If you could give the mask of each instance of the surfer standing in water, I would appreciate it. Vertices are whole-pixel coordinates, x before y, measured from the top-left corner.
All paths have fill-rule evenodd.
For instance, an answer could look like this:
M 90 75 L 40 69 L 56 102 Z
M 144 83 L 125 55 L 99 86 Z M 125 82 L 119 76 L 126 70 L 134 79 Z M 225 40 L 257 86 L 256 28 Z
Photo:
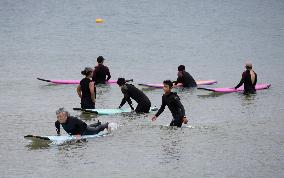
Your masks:
M 131 84 L 126 84 L 126 82 L 124 78 L 118 78 L 117 83 L 121 89 L 122 93 L 124 94 L 124 98 L 123 98 L 119 107 L 120 109 L 126 102 L 127 101 L 133 111 L 135 109 L 133 108 L 131 98 L 135 100 L 138 104 L 135 110 L 138 113 L 149 113 L 150 107 L 151 107 L 151 103 L 148 97 L 140 90 L 133 85 Z
M 96 93 L 96 88 L 94 83 L 92 80 L 93 73 L 93 69 L 89 67 L 87 67 L 80 73 L 83 75 L 85 75 L 85 78 L 83 78 L 77 88 L 77 93 L 78 95 L 81 99 L 81 108 L 84 109 L 95 109 Z
M 167 105 L 172 114 L 173 118 L 170 124 L 170 126 L 174 126 L 181 127 L 183 123 L 186 124 L 187 124 L 188 121 L 185 115 L 185 112 L 184 107 L 180 101 L 180 99 L 178 95 L 176 93 L 172 92 L 171 91 L 171 90 L 173 86 L 172 81 L 168 80 L 166 80 L 162 83 L 164 84 L 163 91 L 164 89 L 164 94 L 162 97 L 162 104 L 160 108 L 153 118 L 152 116 L 152 121 L 155 121 L 160 114 L 164 111 L 166 105 Z
M 246 63 L 245 66 L 246 70 L 242 73 L 242 77 L 240 82 L 239 83 L 235 88 L 236 89 L 243 85 L 244 83 L 244 94 L 254 94 L 256 91 L 255 86 L 257 82 L 257 75 L 252 69 L 252 64 L 250 63 Z
M 96 66 L 94 70 L 92 79 L 95 83 L 96 84 L 105 84 L 111 77 L 109 70 L 109 68 L 103 64 L 103 63 L 105 59 L 101 56 L 100 55 L 97 59 L 97 61 L 98 65 Z M 107 75 L 107 79 L 106 77 Z
M 176 81 L 174 81 L 174 84 L 177 85 L 178 83 L 182 83 L 183 85 L 183 87 L 197 87 L 196 81 L 194 79 L 186 70 L 185 72 L 185 67 L 184 65 L 180 65 L 179 67 L 178 65 L 178 77 Z
M 55 123 L 56 131 L 57 131 L 57 135 L 60 135 L 60 124 L 66 132 L 70 135 L 92 135 L 97 134 L 105 129 L 108 129 L 109 132 L 111 129 L 108 122 L 104 124 L 100 124 L 102 123 L 98 121 L 98 122 L 94 124 L 88 125 L 84 122 L 76 117 L 70 116 L 69 112 L 67 111 L 63 108 L 59 108 L 56 112 L 57 120 Z

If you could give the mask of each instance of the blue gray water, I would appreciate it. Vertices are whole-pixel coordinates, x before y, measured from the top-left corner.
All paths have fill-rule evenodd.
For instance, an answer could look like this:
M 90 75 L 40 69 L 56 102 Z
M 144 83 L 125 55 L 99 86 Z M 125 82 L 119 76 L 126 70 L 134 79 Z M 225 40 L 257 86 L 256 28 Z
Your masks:
M 157 1 L 99 0 L 94 1 L 82 0 L 45 1 L 29 0 L 0 0 L 0 117 L 1 121 L 0 154 L 0 177 L 170 177 L 284 177 L 284 124 L 283 120 L 284 110 L 284 77 L 284 2 L 280 0 L 254 0 L 248 1 L 204 0 Z M 259 83 L 269 83 L 273 86 L 267 90 L 259 91 L 256 95 L 247 97 L 239 93 L 217 95 L 206 91 L 194 90 L 178 90 L 193 129 L 172 129 L 160 126 L 169 124 L 171 115 L 167 108 L 155 123 L 150 121 L 152 114 L 138 116 L 131 114 L 108 116 L 83 115 L 79 112 L 72 111 L 72 107 L 79 107 L 79 99 L 75 92 L 76 85 L 52 85 L 36 80 L 36 77 L 51 79 L 81 79 L 80 71 L 86 66 L 94 66 L 98 55 L 104 56 L 114 79 L 118 77 L 133 78 L 135 84 L 142 82 L 160 82 L 166 79 L 175 79 L 178 65 L 183 63 L 189 72 L 197 79 L 214 79 L 219 81 L 216 87 L 235 86 L 238 82 L 246 60 L 252 61 L 259 78 Z M 113 135 L 83 143 L 57 145 L 35 142 L 30 143 L 22 137 L 27 134 L 54 135 L 55 110 L 62 106 L 88 123 L 98 119 L 104 122 L 117 122 L 120 126 Z M 117 85 L 98 87 L 97 108 L 115 108 L 119 105 L 122 95 Z M 154 105 L 159 106 L 161 102 L 162 90 L 150 90 L 140 87 L 149 97 Z M 99 24 L 95 23 L 95 18 L 102 18 L 106 22 Z

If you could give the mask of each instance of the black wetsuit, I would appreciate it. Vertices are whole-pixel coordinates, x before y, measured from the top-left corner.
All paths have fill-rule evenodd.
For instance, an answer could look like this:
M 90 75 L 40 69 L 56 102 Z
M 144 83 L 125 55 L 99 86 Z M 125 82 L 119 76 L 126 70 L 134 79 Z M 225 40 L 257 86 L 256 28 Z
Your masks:
M 186 71 L 182 71 L 181 74 L 182 75 L 177 78 L 177 81 L 173 82 L 176 84 L 181 83 L 183 84 L 183 87 L 197 87 L 197 85 L 195 81 L 191 75 L 187 72 Z
M 110 69 L 102 64 L 99 64 L 99 65 L 95 67 L 93 74 L 93 76 L 92 80 L 97 84 L 105 84 L 111 77 L 109 70 Z M 108 76 L 107 78 L 105 77 Z
M 250 70 L 247 70 L 243 72 L 241 81 L 239 83 L 235 88 L 236 89 L 243 85 L 244 83 L 244 93 L 247 94 L 252 94 L 256 92 L 255 86 L 257 82 L 257 74 L 253 71 L 255 75 L 255 80 L 253 84 L 251 80 Z
M 131 98 L 135 100 L 138 104 L 135 110 L 138 113 L 148 113 L 150 109 L 151 105 L 151 103 L 148 97 L 141 91 L 133 85 L 129 84 L 124 84 L 126 85 L 122 86 L 121 90 L 124 95 L 124 97 L 121 102 L 120 107 L 122 107 L 126 102 L 127 101 L 131 108 L 134 109 L 132 105 L 132 103 Z
M 82 93 L 81 104 L 81 108 L 84 109 L 95 109 L 95 104 L 92 100 L 91 94 L 89 86 L 90 82 L 91 82 L 93 81 L 88 78 L 85 78 L 81 80 L 80 83 Z M 96 99 L 96 88 L 94 88 L 94 93 Z
M 176 93 L 170 92 L 167 96 L 165 93 L 162 97 L 162 104 L 160 108 L 156 114 L 155 116 L 158 117 L 164 110 L 166 105 L 167 105 L 172 114 L 173 118 L 173 119 L 170 124 L 172 126 L 174 126 L 181 127 L 183 122 L 183 117 L 185 116 L 185 112 L 184 107 L 180 101 L 180 99 Z
M 84 122 L 77 118 L 72 116 L 68 116 L 67 119 L 66 123 L 61 124 L 59 123 L 61 122 L 57 121 L 55 123 L 57 134 L 60 134 L 60 125 L 61 125 L 66 132 L 70 135 L 93 135 L 98 133 L 102 131 L 106 128 L 108 127 L 108 123 L 104 124 L 102 124 L 99 122 L 95 124 L 92 124 L 89 126 Z

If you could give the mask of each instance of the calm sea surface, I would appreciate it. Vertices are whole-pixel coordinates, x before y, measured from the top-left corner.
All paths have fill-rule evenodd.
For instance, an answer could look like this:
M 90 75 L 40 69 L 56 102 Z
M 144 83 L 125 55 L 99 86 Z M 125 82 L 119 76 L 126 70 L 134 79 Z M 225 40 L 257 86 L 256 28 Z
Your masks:
M 178 1 L 162 0 L 151 1 L 147 0 L 134 1 L 128 0 L 64 0 L 60 1 L 16 0 L 0 0 L 0 131 L 0 177 L 142 177 L 160 178 L 169 177 L 265 177 L 284 177 L 284 96 L 284 0 L 270 0 L 230 1 L 224 0 L 182 0 Z M 36 80 L 37 77 L 49 79 L 82 79 L 81 71 L 85 66 L 96 66 L 96 59 L 100 54 L 106 58 L 105 64 L 110 68 L 113 80 L 119 77 L 134 78 L 134 85 L 143 82 L 159 83 L 166 79 L 175 79 L 178 65 L 183 64 L 196 80 L 214 79 L 219 83 L 213 87 L 232 87 L 238 83 L 246 61 L 252 61 L 260 83 L 268 83 L 272 85 L 270 89 L 259 91 L 254 96 L 245 96 L 240 93 L 219 94 L 198 90 L 176 90 L 181 98 L 193 128 L 173 129 L 161 126 L 171 123 L 171 115 L 168 109 L 154 122 L 149 121 L 154 113 L 143 115 L 128 114 L 107 116 L 86 115 L 71 109 L 80 106 L 80 101 L 76 93 L 76 85 L 52 85 Z M 103 122 L 117 122 L 120 126 L 112 135 L 82 143 L 57 145 L 25 140 L 23 136 L 28 134 L 45 135 L 55 135 L 55 110 L 62 106 L 89 124 L 98 119 Z M 122 95 L 117 85 L 98 86 L 97 108 L 115 108 L 119 106 Z M 163 90 L 152 90 L 138 86 L 146 93 L 153 105 L 160 106 Z M 101 18 L 106 21 L 100 24 L 95 23 L 96 18 Z

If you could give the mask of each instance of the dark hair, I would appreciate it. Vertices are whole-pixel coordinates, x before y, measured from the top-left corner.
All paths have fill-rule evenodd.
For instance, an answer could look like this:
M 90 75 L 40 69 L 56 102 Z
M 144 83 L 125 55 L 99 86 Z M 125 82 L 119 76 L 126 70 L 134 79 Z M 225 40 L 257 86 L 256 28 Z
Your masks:
M 125 84 L 126 82 L 124 78 L 118 78 L 117 83 L 120 87 L 121 86 Z
M 249 70 L 253 68 L 250 66 L 245 66 L 247 70 Z
M 100 55 L 97 59 L 97 61 L 98 63 L 102 63 L 105 59 L 101 56 Z
M 81 70 L 81 74 L 87 76 L 91 74 L 93 72 L 92 68 L 88 67 L 86 67 L 82 72 Z
M 179 65 L 178 67 L 178 71 L 184 71 L 185 70 L 185 66 L 183 65 Z
M 171 80 L 164 80 L 163 83 L 164 85 L 168 85 L 171 89 L 173 86 L 173 84 Z

